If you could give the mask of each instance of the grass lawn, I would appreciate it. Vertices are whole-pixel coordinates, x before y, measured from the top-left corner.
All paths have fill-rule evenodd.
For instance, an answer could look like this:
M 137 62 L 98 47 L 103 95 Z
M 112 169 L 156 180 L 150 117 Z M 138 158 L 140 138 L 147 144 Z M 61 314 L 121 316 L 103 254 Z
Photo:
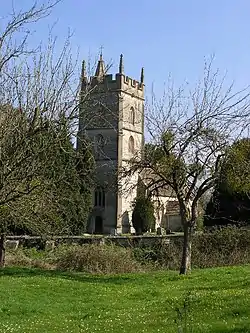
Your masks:
M 193 329 L 186 332 L 250 332 L 250 266 L 199 270 L 193 271 L 192 275 L 186 277 L 180 276 L 175 272 L 162 272 L 142 274 L 131 274 L 115 276 L 93 276 L 75 273 L 74 274 L 49 271 L 7 268 L 0 272 L 0 293 L 1 297 L 0 308 L 0 333 L 11 332 L 17 333 L 32 332 L 48 333 L 53 332 L 63 333 L 68 332 L 137 332 L 178 332 L 175 322 L 177 315 L 176 309 L 182 304 L 186 295 L 190 291 L 190 304 L 188 308 L 188 323 Z

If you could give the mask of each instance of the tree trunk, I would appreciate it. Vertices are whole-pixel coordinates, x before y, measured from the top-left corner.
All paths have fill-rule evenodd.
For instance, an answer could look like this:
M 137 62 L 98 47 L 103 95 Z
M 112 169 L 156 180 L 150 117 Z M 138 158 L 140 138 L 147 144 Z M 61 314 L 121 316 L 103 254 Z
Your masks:
M 191 238 L 192 234 L 191 232 L 191 228 L 190 224 L 186 222 L 184 225 L 184 232 L 183 247 L 181 265 L 180 270 L 180 274 L 185 274 L 185 275 L 191 271 L 191 248 L 192 242 Z
M 5 244 L 6 236 L 3 232 L 0 237 L 0 267 L 4 267 L 5 265 Z

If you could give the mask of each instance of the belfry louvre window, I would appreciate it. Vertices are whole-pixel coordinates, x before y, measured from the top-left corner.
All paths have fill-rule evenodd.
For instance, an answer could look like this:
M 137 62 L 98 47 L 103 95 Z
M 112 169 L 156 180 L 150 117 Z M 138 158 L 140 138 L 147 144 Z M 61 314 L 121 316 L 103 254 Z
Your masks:
M 95 194 L 94 203 L 95 207 L 105 207 L 105 192 L 103 188 L 99 187 L 95 190 Z
M 129 119 L 129 123 L 133 125 L 135 125 L 135 111 L 133 107 L 130 108 Z

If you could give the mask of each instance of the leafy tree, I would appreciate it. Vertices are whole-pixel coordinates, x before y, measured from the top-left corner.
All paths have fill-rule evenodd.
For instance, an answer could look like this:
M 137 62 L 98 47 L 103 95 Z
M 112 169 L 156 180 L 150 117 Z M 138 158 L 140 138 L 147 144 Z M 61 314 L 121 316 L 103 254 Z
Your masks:
M 46 150 L 46 162 L 40 175 L 36 180 L 39 185 L 38 189 L 31 194 L 29 198 L 22 198 L 8 206 L 11 208 L 7 217 L 10 225 L 5 227 L 6 231 L 16 234 L 42 234 L 45 229 L 47 234 L 80 234 L 86 230 L 86 225 L 92 202 L 92 195 L 91 190 L 93 182 L 93 169 L 94 171 L 93 157 L 90 151 L 87 140 L 84 139 L 81 147 L 81 151 L 76 151 L 71 143 L 68 131 L 65 125 L 64 129 L 60 128 L 57 133 L 48 133 L 43 134 L 43 145 L 47 140 L 51 149 L 51 141 L 59 139 L 61 145 L 55 145 L 51 151 Z M 19 216 L 22 205 L 25 205 L 26 213 Z M 39 160 L 36 160 L 37 164 L 42 163 L 45 156 L 41 155 Z M 46 229 L 41 227 L 46 223 Z M 46 203 L 46 209 L 43 208 Z
M 65 167 L 66 163 L 68 163 L 69 167 L 67 171 L 67 182 L 62 184 L 57 189 L 57 196 L 59 199 L 59 206 L 58 208 L 59 214 L 67 226 L 67 232 L 73 234 L 80 234 L 86 231 L 87 222 L 90 210 L 92 206 L 92 190 L 94 183 L 94 161 L 88 140 L 83 137 L 82 143 L 79 149 L 75 150 L 68 138 L 67 149 L 61 150 L 61 155 L 62 159 L 60 165 L 61 167 Z M 68 154 L 64 154 L 66 150 Z
M 220 176 L 220 186 L 225 188 L 227 190 L 232 193 L 249 193 L 250 191 L 250 139 L 248 138 L 242 138 L 242 139 L 235 141 L 234 144 L 229 147 L 226 152 L 225 155 Z
M 241 226 L 250 223 L 249 210 L 250 212 L 250 201 L 249 196 L 241 193 L 231 193 L 220 188 L 216 188 L 206 208 L 204 219 L 204 226 L 221 226 L 232 225 Z
M 250 223 L 250 218 L 249 214 L 250 208 L 250 199 L 249 195 L 250 191 L 250 139 L 246 138 L 237 141 L 229 148 L 225 156 L 221 170 L 220 177 L 219 177 L 212 196 L 206 208 L 204 223 L 206 226 L 227 225 L 229 224 L 234 225 L 242 225 Z
M 30 180 L 24 179 L 23 184 L 20 178 L 19 184 L 16 183 L 18 179 L 15 179 L 15 185 L 18 185 L 18 191 L 11 187 L 12 183 L 8 184 L 6 178 L 6 186 L 9 191 L 4 205 L 3 214 L 10 221 L 12 221 L 12 232 L 16 229 L 22 230 L 28 233 L 41 233 L 42 229 L 49 233 L 79 233 L 84 231 L 88 214 L 91 204 L 91 193 L 92 179 L 91 174 L 93 170 L 93 158 L 87 145 L 87 141 L 84 141 L 84 148 L 80 151 L 76 151 L 70 141 L 68 130 L 63 124 L 58 128 L 51 130 L 47 128 L 44 132 L 37 131 L 28 144 L 25 151 L 22 145 L 22 153 L 29 157 L 29 164 L 33 165 L 32 171 L 38 170 L 30 175 Z M 31 192 L 20 192 L 22 188 L 25 191 L 25 186 L 29 188 Z M 5 232 L 9 230 L 8 226 L 4 226 Z M 45 223 L 47 228 L 41 228 Z M 20 143 L 16 135 L 15 140 Z M 10 146 L 14 147 L 13 141 Z M 51 226 L 49 229 L 49 222 Z

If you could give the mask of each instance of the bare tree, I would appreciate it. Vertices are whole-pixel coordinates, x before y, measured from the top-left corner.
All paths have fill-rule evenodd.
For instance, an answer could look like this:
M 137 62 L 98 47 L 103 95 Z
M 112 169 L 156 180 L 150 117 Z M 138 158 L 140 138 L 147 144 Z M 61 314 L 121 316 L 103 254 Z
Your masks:
M 16 12 L 15 8 L 12 6 L 12 11 L 6 24 L 1 25 L 0 36 L 0 71 L 1 73 L 5 66 L 9 63 L 11 59 L 23 57 L 23 56 L 34 52 L 34 49 L 29 49 L 28 44 L 28 38 L 31 31 L 28 27 L 37 22 L 43 18 L 49 15 L 51 11 L 61 0 L 56 0 L 54 1 L 49 1 L 39 6 L 35 2 L 33 6 L 27 10 L 20 11 Z M 19 43 L 17 41 L 17 36 L 20 35 Z
M 127 169 L 122 171 L 123 176 L 129 176 L 138 171 L 142 173 L 148 185 L 148 189 L 154 192 L 158 189 L 171 188 L 179 203 L 180 212 L 184 233 L 183 251 L 179 274 L 186 274 L 191 268 L 191 255 L 192 235 L 197 219 L 199 199 L 207 192 L 212 189 L 219 174 L 221 163 L 225 150 L 232 141 L 241 136 L 243 128 L 241 125 L 242 117 L 249 109 L 249 88 L 233 93 L 233 84 L 225 90 L 224 85 L 225 78 L 221 79 L 218 71 L 212 72 L 212 61 L 205 65 L 204 77 L 194 90 L 186 94 L 186 90 L 182 88 L 176 91 L 171 84 L 160 103 L 153 97 L 151 105 L 147 105 L 146 125 L 152 140 L 147 144 L 143 159 L 134 158 Z
M 72 153 L 72 149 L 67 149 L 65 143 L 75 131 L 76 124 L 78 117 L 79 91 L 79 77 L 76 72 L 77 63 L 73 61 L 70 48 L 70 34 L 68 37 L 61 52 L 56 49 L 55 39 L 49 35 L 45 46 L 41 45 L 35 49 L 30 49 L 28 41 L 29 31 L 33 24 L 48 15 L 53 8 L 59 1 L 46 2 L 40 6 L 36 4 L 26 11 L 22 11 L 17 13 L 13 10 L 6 25 L 2 27 L 0 35 L 0 208 L 1 218 L 0 265 L 4 265 L 4 239 L 9 216 L 16 217 L 28 223 L 37 230 L 49 231 L 48 225 L 49 207 L 57 208 L 54 194 L 58 185 L 63 183 L 69 187 L 67 175 L 67 161 L 63 168 L 58 169 L 58 160 L 56 152 L 64 150 L 65 155 Z M 35 221 L 34 217 L 38 215 L 39 210 L 43 218 L 39 218 Z M 7 220 L 3 217 L 7 214 Z

